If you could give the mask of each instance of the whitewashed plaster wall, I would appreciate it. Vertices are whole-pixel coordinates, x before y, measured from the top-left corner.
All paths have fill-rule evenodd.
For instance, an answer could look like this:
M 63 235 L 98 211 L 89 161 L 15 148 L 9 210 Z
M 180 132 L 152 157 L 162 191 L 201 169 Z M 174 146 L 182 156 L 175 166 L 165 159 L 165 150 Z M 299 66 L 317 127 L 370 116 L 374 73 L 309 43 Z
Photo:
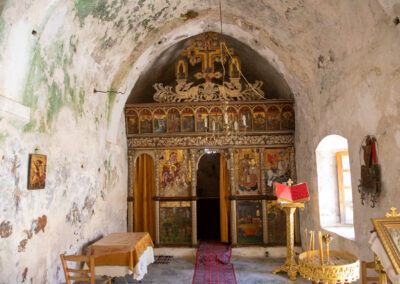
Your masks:
M 162 51 L 179 40 L 204 31 L 219 31 L 218 4 L 212 1 L 148 0 L 133 1 L 33 0 L 18 1 L 10 0 L 2 8 L 0 22 L 0 283 L 57 283 L 63 280 L 58 254 L 65 252 L 77 253 L 88 242 L 108 232 L 126 230 L 127 157 L 122 109 L 128 94 L 138 78 Z M 383 216 L 389 207 L 400 202 L 395 187 L 399 173 L 400 131 L 399 127 L 400 29 L 393 21 L 398 4 L 374 0 L 340 1 L 290 1 L 222 0 L 224 32 L 247 44 L 269 61 L 288 82 L 296 101 L 296 157 L 299 180 L 309 183 L 311 200 L 301 214 L 301 229 L 319 230 L 319 219 L 315 149 L 323 137 L 330 134 L 338 134 L 348 139 L 353 177 L 353 189 L 357 188 L 359 167 L 358 146 L 366 134 L 376 135 L 379 145 L 379 158 L 382 165 L 384 191 L 376 208 L 362 207 L 354 190 L 356 240 L 352 241 L 337 237 L 333 243 L 334 247 L 351 251 L 364 259 L 373 257 L 367 246 L 368 232 L 372 228 L 369 218 Z M 28 154 L 33 152 L 36 147 L 49 158 L 46 190 L 28 191 L 26 187 Z M 126 94 L 94 93 L 93 89 L 118 91 Z

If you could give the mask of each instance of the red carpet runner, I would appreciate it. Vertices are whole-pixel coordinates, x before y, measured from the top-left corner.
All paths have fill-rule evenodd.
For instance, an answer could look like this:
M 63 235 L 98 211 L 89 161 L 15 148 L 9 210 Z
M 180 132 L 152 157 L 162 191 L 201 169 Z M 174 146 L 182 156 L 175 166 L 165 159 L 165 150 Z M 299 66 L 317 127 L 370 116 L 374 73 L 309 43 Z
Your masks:
M 192 284 L 235 284 L 237 283 L 233 265 L 230 261 L 232 251 L 230 245 L 225 245 L 219 242 L 213 241 L 207 241 L 205 242 L 200 242 L 197 252 L 196 257 L 196 264 Z

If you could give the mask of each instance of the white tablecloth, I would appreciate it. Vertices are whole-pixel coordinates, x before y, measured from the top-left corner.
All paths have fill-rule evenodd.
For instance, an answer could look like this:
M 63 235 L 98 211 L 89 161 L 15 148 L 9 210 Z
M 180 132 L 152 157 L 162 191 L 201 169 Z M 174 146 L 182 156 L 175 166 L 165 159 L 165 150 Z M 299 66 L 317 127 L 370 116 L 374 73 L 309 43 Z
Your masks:
M 127 274 L 133 274 L 133 278 L 136 280 L 141 280 L 147 272 L 147 266 L 154 262 L 154 255 L 152 246 L 148 246 L 141 256 L 140 255 L 139 261 L 134 268 L 133 272 L 126 266 L 95 266 L 95 275 L 104 275 L 112 277 L 119 277 L 124 276 Z
M 369 243 L 371 246 L 372 251 L 378 256 L 385 271 L 388 277 L 391 281 L 394 284 L 400 284 L 400 275 L 396 273 L 388 256 L 376 232 L 374 232 L 373 234 L 372 232 L 370 239 L 369 238 Z

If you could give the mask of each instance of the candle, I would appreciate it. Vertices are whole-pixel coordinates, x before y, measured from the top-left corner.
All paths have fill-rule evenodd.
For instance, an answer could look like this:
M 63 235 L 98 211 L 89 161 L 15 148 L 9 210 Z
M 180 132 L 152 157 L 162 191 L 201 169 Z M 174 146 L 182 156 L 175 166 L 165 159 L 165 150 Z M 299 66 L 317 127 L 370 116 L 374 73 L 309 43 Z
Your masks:
M 224 116 L 224 121 L 226 125 L 228 122 L 228 115 L 225 111 Z
M 215 121 L 212 121 L 212 130 L 215 131 L 216 126 Z
M 327 264 L 329 261 L 329 243 L 326 243 L 326 247 L 327 259 Z
M 244 115 L 242 116 L 243 124 L 245 127 L 246 125 L 246 116 Z
M 234 130 L 237 131 L 238 129 L 238 125 L 237 121 L 234 121 Z
M 207 123 L 208 119 L 209 118 L 205 117 L 204 121 L 204 125 L 206 129 L 207 128 L 208 122 Z
M 322 235 L 320 231 L 318 233 L 319 248 L 320 260 L 320 264 L 323 265 L 323 254 L 322 239 Z
M 312 252 L 314 252 L 314 231 L 312 231 L 311 239 L 312 239 Z M 312 255 L 311 260 L 312 258 L 312 263 L 314 263 L 314 257 L 312 253 L 311 257 Z M 311 242 L 311 240 L 309 241 Z
M 307 263 L 309 262 L 309 257 L 308 242 L 308 236 L 307 227 L 305 230 L 305 243 L 306 249 Z

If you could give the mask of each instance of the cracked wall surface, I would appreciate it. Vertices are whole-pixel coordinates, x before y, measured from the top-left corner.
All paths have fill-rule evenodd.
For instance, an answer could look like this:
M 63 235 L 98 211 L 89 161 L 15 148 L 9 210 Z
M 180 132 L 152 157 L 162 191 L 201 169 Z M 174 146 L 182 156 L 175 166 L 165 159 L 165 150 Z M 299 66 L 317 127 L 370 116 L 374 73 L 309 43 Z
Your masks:
M 218 4 L 211 1 L 155 0 L 128 1 L 124 0 L 26 0 L 22 1 L 8 0 L 0 4 L 0 265 L 0 283 L 57 283 L 63 281 L 59 253 L 79 253 L 87 243 L 110 232 L 126 230 L 127 165 L 126 140 L 122 109 L 137 80 L 163 52 L 178 42 L 205 31 L 220 32 Z M 367 243 L 369 232 L 372 228 L 370 217 L 382 217 L 390 207 L 400 202 L 396 187 L 400 161 L 400 79 L 399 26 L 394 21 L 400 11 L 397 1 L 366 0 L 346 1 L 307 1 L 223 0 L 223 33 L 248 46 L 266 60 L 288 85 L 295 99 L 296 115 L 296 156 L 298 180 L 309 183 L 311 199 L 301 213 L 301 229 L 319 230 L 318 200 L 315 150 L 319 142 L 328 134 L 338 134 L 348 139 L 351 162 L 356 240 L 352 241 L 336 236 L 331 245 L 335 248 L 351 251 L 364 260 L 373 259 Z M 376 208 L 361 206 L 357 189 L 360 169 L 359 146 L 366 134 L 375 135 L 378 141 L 378 156 L 382 169 L 383 190 Z M 42 190 L 27 190 L 28 156 L 36 150 L 47 157 L 47 173 L 46 188 Z

